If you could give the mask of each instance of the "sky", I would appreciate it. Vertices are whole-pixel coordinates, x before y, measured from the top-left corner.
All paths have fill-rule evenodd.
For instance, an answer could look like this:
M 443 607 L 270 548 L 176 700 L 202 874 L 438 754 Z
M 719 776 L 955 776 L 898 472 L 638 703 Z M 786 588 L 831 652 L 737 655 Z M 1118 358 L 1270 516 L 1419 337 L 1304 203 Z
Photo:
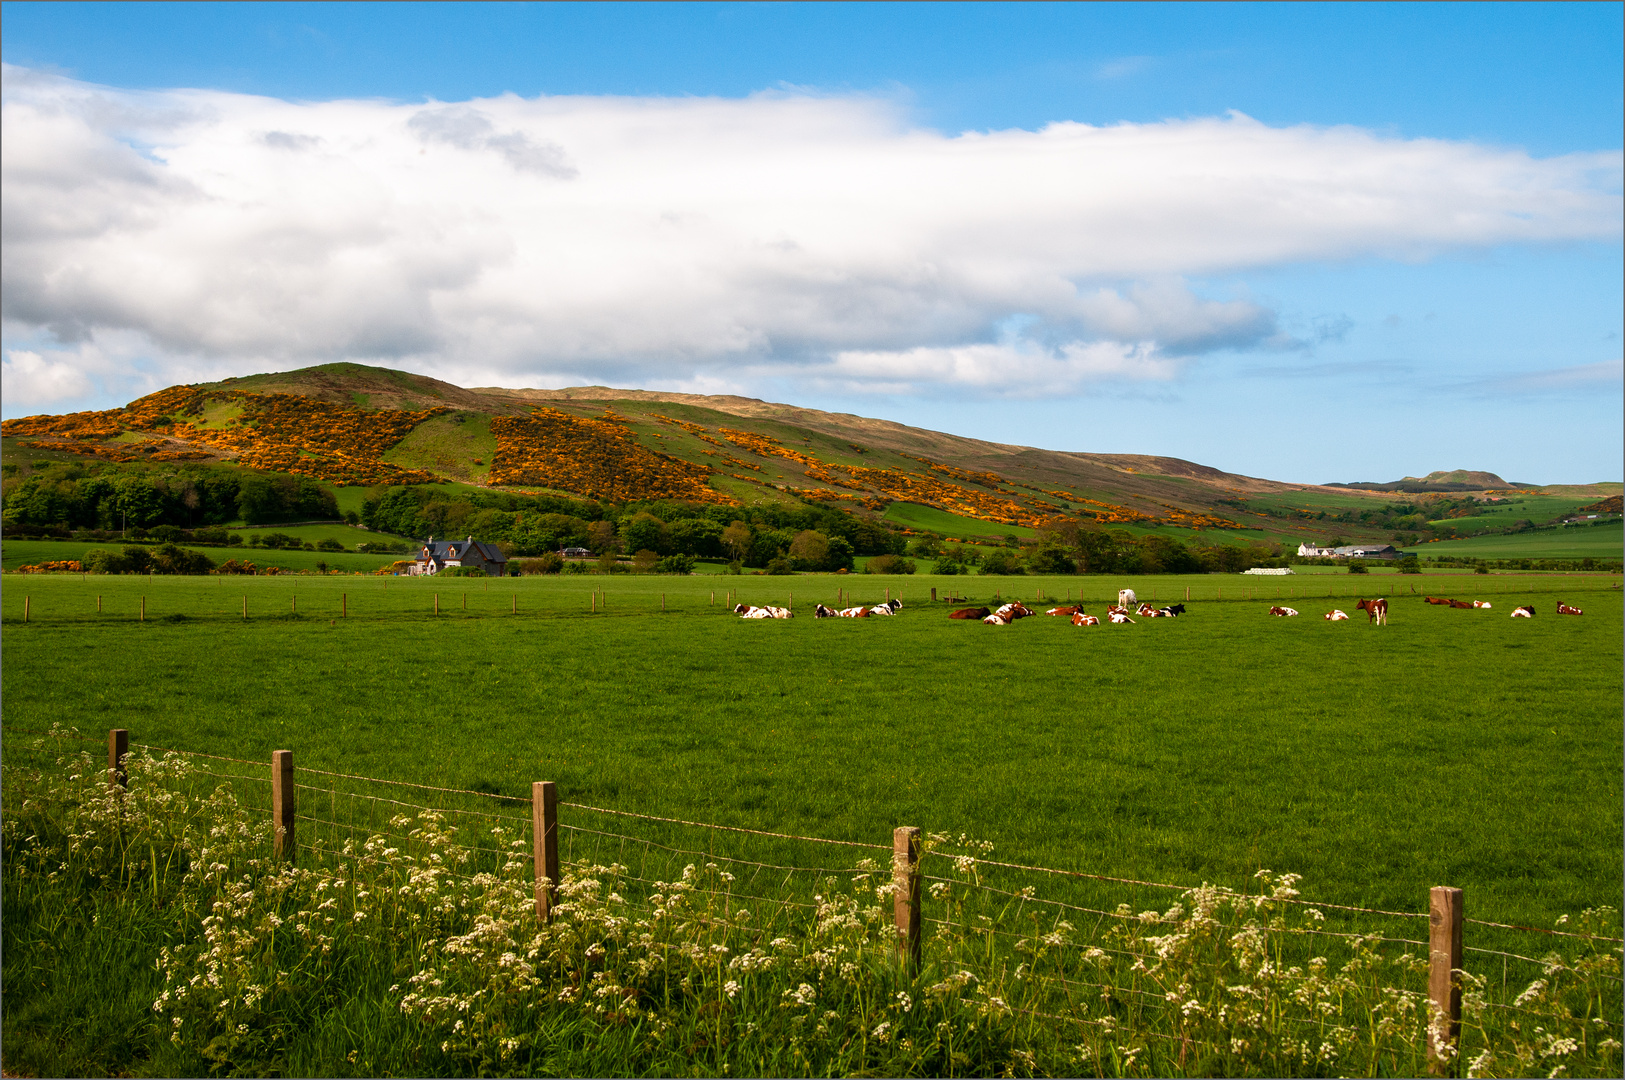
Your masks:
M 1620 480 L 1625 453 L 1622 248 L 1623 8 L 1620 4 L 1094 5 L 638 4 L 102 4 L 0 3 L 0 407 L 6 417 L 111 407 L 168 385 L 345 360 L 416 371 L 466 386 L 608 386 L 742 394 L 1047 449 L 1168 455 L 1294 483 L 1393 479 L 1440 469 L 1485 469 L 1526 484 Z

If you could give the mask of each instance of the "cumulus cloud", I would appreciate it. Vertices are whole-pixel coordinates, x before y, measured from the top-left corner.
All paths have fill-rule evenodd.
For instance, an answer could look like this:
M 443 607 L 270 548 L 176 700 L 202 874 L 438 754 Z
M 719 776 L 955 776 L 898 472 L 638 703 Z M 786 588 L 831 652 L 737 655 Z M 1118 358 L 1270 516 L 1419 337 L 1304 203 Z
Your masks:
M 119 333 L 144 342 L 151 358 L 237 370 L 348 359 L 412 366 L 461 381 L 718 382 L 765 372 L 879 388 L 903 386 L 1019 394 L 1104 380 L 1167 380 L 1194 356 L 1217 350 L 1296 347 L 1271 310 L 1246 298 L 1199 296 L 1189 279 L 1297 263 L 1367 257 L 1422 259 L 1444 250 L 1619 236 L 1619 153 L 1546 157 L 1468 143 L 1393 138 L 1354 128 L 1270 127 L 1245 117 L 947 134 L 911 128 L 885 100 L 779 92 L 740 99 L 505 96 L 460 103 L 296 102 L 207 91 L 125 92 L 7 66 L 0 151 L 0 301 L 7 327 L 50 336 L 70 352 Z
M 81 398 L 92 392 L 93 387 L 87 375 L 72 363 L 49 361 L 38 352 L 27 350 L 8 350 L 0 363 L 5 395 L 9 401 L 28 407 Z

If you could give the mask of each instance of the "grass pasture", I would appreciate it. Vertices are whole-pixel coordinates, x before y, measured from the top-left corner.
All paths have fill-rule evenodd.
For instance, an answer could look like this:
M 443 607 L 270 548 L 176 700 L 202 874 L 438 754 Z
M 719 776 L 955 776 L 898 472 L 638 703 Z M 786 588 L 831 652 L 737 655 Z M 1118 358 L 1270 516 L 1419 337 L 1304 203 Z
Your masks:
M 297 550 L 272 550 L 244 545 L 229 547 L 180 545 L 204 553 L 217 564 L 233 559 L 248 561 L 261 568 L 275 566 L 287 570 L 316 570 L 319 562 L 331 569 L 368 574 L 398 559 L 411 558 L 410 554 L 385 555 Z M 82 560 L 89 552 L 97 550 L 120 552 L 125 545 L 118 543 L 88 543 L 77 541 L 13 541 L 5 541 L 1 560 L 6 570 L 56 560 Z M 341 526 L 307 526 L 314 533 L 348 528 Z M 264 532 L 281 531 L 297 535 L 298 528 L 277 529 L 269 526 Z M 376 539 L 381 534 L 363 533 Z
M 1597 525 L 1578 525 L 1513 534 L 1482 535 L 1421 545 L 1415 549 L 1418 554 L 1429 557 L 1458 556 L 1491 559 L 1546 558 L 1621 558 L 1625 553 L 1625 539 L 1619 519 Z
M 1465 888 L 1469 917 L 1543 928 L 1592 906 L 1621 906 L 1621 598 L 1617 575 L 1426 575 L 1419 578 L 1136 578 L 1139 596 L 1192 597 L 1186 618 L 1082 629 L 1042 616 L 1003 629 L 948 619 L 929 588 L 981 600 L 1073 596 L 1102 609 L 1119 583 L 1102 578 L 642 577 L 516 579 L 8 577 L 0 601 L 6 643 L 4 752 L 10 785 L 37 753 L 31 733 L 65 722 L 95 741 L 111 726 L 130 728 L 132 742 L 265 762 L 272 749 L 293 748 L 300 771 L 301 873 L 343 839 L 346 812 L 387 833 L 405 802 L 438 806 L 464 825 L 500 818 L 525 835 L 531 780 L 559 783 L 563 857 L 629 864 L 597 894 L 649 906 L 654 885 L 710 858 L 742 875 L 731 889 L 760 919 L 724 939 L 737 956 L 800 924 L 756 895 L 776 891 L 781 864 L 830 866 L 796 887 L 874 894 L 860 879 L 835 884 L 868 851 L 612 816 L 605 809 L 883 846 L 898 823 L 992 842 L 992 858 L 1135 880 L 1103 883 L 988 868 L 924 903 L 926 914 L 1043 934 L 1057 910 L 1020 907 L 1018 889 L 1090 911 L 1165 909 L 1178 895 L 1136 881 L 1248 888 L 1260 868 L 1301 873 L 1305 900 L 1421 913 L 1433 884 Z M 265 1005 L 213 1021 L 213 998 L 168 1006 L 204 1034 L 172 1045 L 168 1017 L 153 1013 L 168 961 L 183 979 L 208 963 L 165 960 L 215 894 L 175 878 L 159 850 L 120 880 L 126 859 L 147 859 L 145 843 L 104 859 L 104 878 L 83 892 L 7 861 L 5 1064 L 25 1075 L 191 1075 L 223 1070 L 290 1075 L 552 1075 L 1044 1072 L 1066 1075 L 1420 1074 L 1415 1040 L 1349 1058 L 1236 1057 L 1223 1023 L 1191 1042 L 1145 1040 L 1146 1056 L 1112 1057 L 1115 1037 L 1049 1026 L 999 1026 L 925 990 L 940 973 L 907 982 L 888 961 L 818 981 L 818 1008 L 851 1032 L 819 1043 L 786 1008 L 811 964 L 750 976 L 703 962 L 663 977 L 705 989 L 668 1009 L 669 1035 L 500 990 L 485 969 L 446 970 L 447 990 L 523 1027 L 527 1056 L 508 1061 L 461 1048 L 451 1022 L 406 1015 L 401 986 L 435 948 L 432 910 L 424 930 L 386 936 L 351 887 L 341 901 L 335 958 L 298 960 L 298 939 L 266 920 L 316 908 L 320 893 L 284 904 L 267 888 L 221 884 L 226 899 L 256 906 L 234 925 L 283 966 L 244 968 L 239 979 L 274 988 Z M 989 935 L 928 945 L 948 971 L 969 964 L 998 994 L 1042 1008 L 1117 1009 L 1038 997 Z M 1425 921 L 1331 911 L 1320 925 L 1296 908 L 1284 914 L 1316 931 L 1426 938 Z M 197 758 L 203 793 L 234 772 L 253 821 L 265 819 L 265 767 Z M 1540 968 L 1476 952 L 1467 963 L 1504 1009 Z M 1362 591 L 1394 594 L 1389 628 L 1318 618 Z M 810 607 L 843 601 L 906 600 L 895 618 L 812 620 Z M 1542 956 L 1552 939 L 1471 925 L 1469 945 Z M 1347 956 L 1347 938 L 1285 938 L 1284 966 Z M 1162 1002 L 1135 984 L 1126 954 L 1117 969 L 1056 972 L 1124 987 L 1113 1000 Z M 729 590 L 754 603 L 796 604 L 792 621 L 741 621 L 725 611 Z M 1496 1046 L 1500 1074 L 1527 1075 L 1501 1027 L 1469 1035 L 1465 1053 Z M 1493 599 L 1491 611 L 1432 608 L 1407 594 L 1410 588 Z M 1570 1061 L 1574 1075 L 1616 1075 L 1617 1055 L 1591 1047 Z M 318 770 L 490 793 L 482 796 L 353 782 Z M 1617 987 L 1605 977 L 1580 1015 L 1617 1015 Z M 926 1045 L 952 1021 L 963 1057 L 931 1056 Z M 1276 589 L 1292 597 L 1299 619 L 1267 616 Z M 1381 992 L 1339 1004 L 1367 1024 Z M 1111 920 L 1060 910 L 1092 938 Z M 895 1042 L 863 1041 L 880 1019 L 897 1026 Z M 1587 611 L 1578 619 L 1551 614 L 1557 595 Z M 1023 1030 L 1012 1047 L 969 1035 Z M 1537 603 L 1537 619 L 1507 619 L 1516 602 Z M 960 878 L 935 854 L 929 872 Z M 120 836 L 137 819 L 115 808 Z M 414 840 L 414 858 L 440 858 Z
M 13 578 L 5 582 L 6 725 L 20 729 L 128 727 L 137 741 L 261 760 L 274 748 L 294 748 L 303 762 L 340 771 L 525 794 L 532 779 L 554 779 L 573 800 L 642 812 L 838 839 L 883 839 L 900 822 L 992 840 L 1006 858 L 1176 883 L 1240 883 L 1260 867 L 1303 873 L 1310 894 L 1328 901 L 1414 909 L 1432 883 L 1461 885 L 1484 916 L 1544 926 L 1559 914 L 1621 899 L 1621 597 L 1614 576 L 1494 575 L 1437 587 L 1421 579 L 1135 579 L 1140 597 L 1193 598 L 1186 618 L 1083 629 L 1044 616 L 1002 629 L 949 620 L 925 599 L 931 585 L 976 599 L 1078 596 L 1102 607 L 1116 583 L 1086 578 L 567 578 L 506 580 Z M 838 588 L 849 603 L 902 594 L 908 606 L 893 620 L 812 620 L 813 602 L 835 603 Z M 1361 590 L 1396 593 L 1389 628 L 1321 620 L 1333 605 L 1349 610 Z M 751 603 L 794 603 L 802 616 L 788 622 L 743 622 L 723 613 L 727 588 Z M 1441 610 L 1405 595 L 1409 586 L 1494 600 L 1492 611 Z M 1288 621 L 1265 614 L 1278 588 L 1304 615 Z M 1580 619 L 1551 615 L 1556 596 L 1587 609 Z M 1507 619 L 1516 602 L 1538 605 L 1536 620 Z

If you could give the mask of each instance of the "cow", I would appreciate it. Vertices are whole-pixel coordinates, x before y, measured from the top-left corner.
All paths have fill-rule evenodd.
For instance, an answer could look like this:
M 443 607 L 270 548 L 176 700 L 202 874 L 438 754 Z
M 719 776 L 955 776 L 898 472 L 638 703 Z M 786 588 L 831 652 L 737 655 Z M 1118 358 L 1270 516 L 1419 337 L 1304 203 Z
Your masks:
M 1182 615 L 1186 613 L 1186 609 L 1185 604 L 1181 603 L 1172 605 L 1161 610 L 1166 614 L 1171 617 Z
M 899 599 L 894 599 L 882 604 L 869 609 L 869 614 L 876 615 L 889 616 L 894 614 L 902 607 L 902 601 Z
M 1476 601 L 1472 601 L 1472 607 L 1476 609 L 1490 609 L 1492 606 L 1491 602 L 1474 600 Z
M 1112 605 L 1108 607 L 1108 614 L 1119 614 L 1126 615 L 1130 613 L 1128 609 L 1122 606 L 1116 605 Z
M 1080 611 L 1073 615 L 1071 621 L 1074 626 L 1097 626 L 1101 623 L 1098 617 L 1086 614 Z
M 1535 610 L 1532 604 L 1517 607 L 1510 616 L 1512 618 L 1531 618 L 1535 615 Z
M 1269 611 L 1270 615 L 1282 617 L 1293 617 L 1298 615 L 1298 611 L 1289 607 L 1277 606 L 1272 606 Z
M 1084 609 L 1080 604 L 1075 606 L 1059 607 L 1052 608 L 1047 610 L 1046 614 L 1050 616 L 1071 617 L 1082 613 Z
M 1471 609 L 1476 605 L 1468 602 L 1453 599 L 1449 601 L 1450 608 Z
M 842 609 L 831 609 L 819 603 L 815 609 L 815 618 L 842 617 L 857 618 L 866 617 L 871 613 L 868 609 L 861 607 Z
M 967 608 L 954 611 L 949 614 L 949 619 L 970 619 L 981 620 L 991 614 L 990 609 L 985 607 Z
M 1130 589 L 1122 589 L 1119 593 L 1117 606 L 1126 609 L 1130 608 L 1138 603 L 1134 590 Z
M 1130 618 L 1126 611 L 1114 610 L 1109 613 L 1109 619 L 1112 624 L 1131 624 L 1136 623 L 1134 619 Z
M 1429 596 L 1424 596 L 1425 602 L 1431 605 L 1448 606 L 1453 602 L 1446 598 L 1437 598 Z
M 1160 616 L 1160 611 L 1147 602 L 1141 602 L 1138 607 L 1135 613 L 1142 617 L 1154 618 Z
M 1583 610 L 1567 605 L 1560 601 L 1557 602 L 1557 614 L 1583 615 Z
M 1324 618 L 1329 621 L 1339 621 L 1348 620 L 1349 616 L 1340 609 L 1335 609 L 1331 612 L 1325 614 Z
M 1034 615 L 1033 611 L 1018 601 L 1006 604 L 982 619 L 983 622 L 992 625 L 1009 625 L 1018 619 Z
M 793 614 L 789 608 L 777 607 L 757 607 L 741 603 L 733 610 L 744 619 L 787 619 L 792 618 Z
M 1365 610 L 1368 614 L 1368 624 L 1387 625 L 1388 619 L 1388 603 L 1386 597 L 1369 600 L 1362 600 L 1356 604 L 1357 610 Z

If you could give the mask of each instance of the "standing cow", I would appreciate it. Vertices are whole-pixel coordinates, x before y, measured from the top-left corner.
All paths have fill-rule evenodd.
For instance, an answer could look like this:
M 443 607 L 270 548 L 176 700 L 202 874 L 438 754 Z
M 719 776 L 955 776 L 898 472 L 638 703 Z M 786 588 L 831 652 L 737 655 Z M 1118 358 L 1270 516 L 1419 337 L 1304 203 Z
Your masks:
M 1119 593 L 1117 606 L 1124 609 L 1132 609 L 1138 604 L 1137 597 L 1134 590 L 1130 589 L 1122 589 Z
M 1362 600 L 1357 603 L 1356 609 L 1367 611 L 1368 615 L 1368 624 L 1387 625 L 1388 619 L 1388 602 L 1386 598 L 1378 598 L 1370 600 Z

